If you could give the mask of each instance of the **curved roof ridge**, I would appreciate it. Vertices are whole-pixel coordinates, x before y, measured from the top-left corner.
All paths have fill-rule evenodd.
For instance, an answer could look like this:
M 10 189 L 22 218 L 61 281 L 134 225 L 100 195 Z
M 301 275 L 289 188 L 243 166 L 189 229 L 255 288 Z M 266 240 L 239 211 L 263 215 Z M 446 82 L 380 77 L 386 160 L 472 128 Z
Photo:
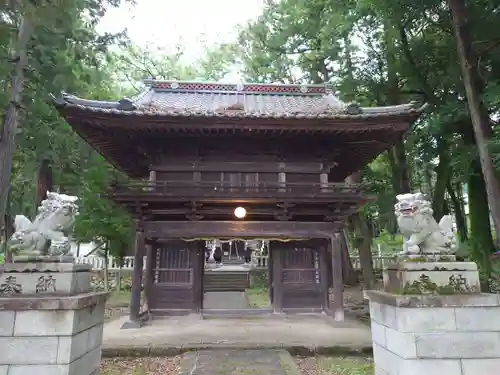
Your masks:
M 325 87 L 329 85 L 328 83 L 314 84 L 285 83 L 280 83 L 276 82 L 270 83 L 263 83 L 235 80 L 214 81 L 194 80 L 160 80 L 148 78 L 144 78 L 143 82 L 146 86 L 150 86 L 156 84 L 169 84 L 173 83 L 184 84 L 206 84 L 229 85 L 236 85 L 242 83 L 245 85 L 266 86 L 289 87 L 299 87 L 303 86 L 312 87 Z
M 416 118 L 427 106 L 418 107 L 414 102 L 397 105 L 381 107 L 362 107 L 357 103 L 347 103 L 342 101 L 330 91 L 324 94 L 308 95 L 276 95 L 272 92 L 249 93 L 241 92 L 156 90 L 148 88 L 131 99 L 125 98 L 118 101 L 103 101 L 84 99 L 64 93 L 58 98 L 53 97 L 54 104 L 58 107 L 71 107 L 92 112 L 146 116 L 205 117 L 262 118 L 288 119 L 325 118 L 370 118 L 382 116 L 391 116 L 410 115 Z

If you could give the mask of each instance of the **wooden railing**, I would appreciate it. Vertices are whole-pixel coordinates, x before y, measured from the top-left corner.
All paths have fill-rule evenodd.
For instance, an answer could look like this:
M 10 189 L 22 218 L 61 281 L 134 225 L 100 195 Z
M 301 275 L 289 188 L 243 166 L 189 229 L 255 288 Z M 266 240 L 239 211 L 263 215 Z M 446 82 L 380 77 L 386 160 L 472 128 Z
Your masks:
M 90 256 L 88 257 L 77 257 L 76 260 L 77 263 L 91 264 L 94 270 L 104 270 L 105 259 L 97 256 Z M 383 270 L 390 262 L 394 260 L 394 256 L 373 256 L 373 266 L 375 270 Z M 268 267 L 269 257 L 261 255 L 252 255 L 252 261 L 256 268 L 261 269 L 267 269 Z M 134 257 L 130 256 L 124 258 L 122 270 L 132 270 L 134 263 Z M 108 259 L 108 270 L 116 270 L 120 268 L 118 258 L 110 257 Z M 358 256 L 351 256 L 354 269 L 361 269 L 360 260 Z M 143 263 L 145 268 L 146 263 L 145 258 Z
M 241 194 L 247 196 L 253 195 L 258 196 L 267 195 L 271 196 L 290 195 L 294 196 L 337 195 L 358 197 L 362 190 L 361 185 L 356 184 L 334 183 L 270 182 L 247 182 L 235 183 L 220 181 L 158 181 L 154 182 L 144 181 L 145 182 L 137 181 L 113 185 L 109 194 L 115 197 L 134 195 L 148 195 L 177 196 L 181 193 L 183 197 L 196 196 L 201 195 L 205 197 L 225 195 L 229 193 L 236 195 Z

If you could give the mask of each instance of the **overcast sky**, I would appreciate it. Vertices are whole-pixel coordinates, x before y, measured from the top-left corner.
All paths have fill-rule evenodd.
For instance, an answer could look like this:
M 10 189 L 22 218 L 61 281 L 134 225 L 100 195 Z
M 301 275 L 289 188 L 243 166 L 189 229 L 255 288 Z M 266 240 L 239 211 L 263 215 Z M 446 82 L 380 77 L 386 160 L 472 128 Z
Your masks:
M 237 26 L 255 18 L 262 12 L 264 0 L 136 0 L 136 6 L 129 5 L 109 10 L 99 25 L 99 31 L 118 32 L 127 29 L 129 37 L 136 44 L 144 46 L 151 44 L 167 49 L 180 43 L 186 48 L 186 58 L 196 59 L 205 46 L 217 43 L 234 41 L 237 36 L 235 30 Z

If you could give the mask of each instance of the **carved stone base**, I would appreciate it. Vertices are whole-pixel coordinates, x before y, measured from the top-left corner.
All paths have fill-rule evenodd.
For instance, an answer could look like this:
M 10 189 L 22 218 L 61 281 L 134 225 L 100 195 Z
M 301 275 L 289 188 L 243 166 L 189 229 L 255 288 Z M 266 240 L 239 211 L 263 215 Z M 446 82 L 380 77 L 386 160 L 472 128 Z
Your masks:
M 13 263 L 74 263 L 74 256 L 51 256 L 29 255 L 20 255 L 13 257 Z
M 28 257 L 15 259 L 16 263 L 0 266 L 0 354 L 0 374 L 89 375 L 99 374 L 105 306 L 108 292 L 90 293 L 90 276 L 91 266 L 69 263 L 66 258 Z
M 384 289 L 386 292 L 402 294 L 448 294 L 471 293 L 480 291 L 480 286 L 478 269 L 476 263 L 472 262 L 397 262 L 390 265 L 383 273 Z
M 90 283 L 92 265 L 67 263 L 65 259 L 59 258 L 60 262 L 46 262 L 47 257 L 37 258 L 28 257 L 30 258 L 15 259 L 16 263 L 11 263 L 0 266 L 0 297 L 23 295 L 54 295 L 67 296 L 90 292 L 91 288 Z
M 412 254 L 403 252 L 399 255 L 398 260 L 403 261 L 409 260 L 415 262 L 417 261 L 422 262 L 456 262 L 456 256 L 451 254 L 433 253 L 420 254 L 420 253 L 416 254 Z
M 500 356 L 500 319 L 500 305 L 499 296 L 494 294 L 469 294 L 438 296 L 405 296 L 376 291 L 365 291 L 365 298 L 369 299 L 375 373 L 382 375 L 495 375 L 499 374 Z
M 101 355 L 101 351 L 105 306 L 107 293 L 88 293 L 70 297 L 22 296 L 0 298 L 0 354 L 0 374 L 87 375 L 98 374 Z

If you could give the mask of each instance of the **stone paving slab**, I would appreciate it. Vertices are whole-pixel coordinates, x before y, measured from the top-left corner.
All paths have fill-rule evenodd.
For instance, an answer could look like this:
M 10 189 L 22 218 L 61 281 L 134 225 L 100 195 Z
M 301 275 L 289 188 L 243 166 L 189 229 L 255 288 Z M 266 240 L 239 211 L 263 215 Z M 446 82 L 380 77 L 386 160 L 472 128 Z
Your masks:
M 205 292 L 204 295 L 203 307 L 206 309 L 244 309 L 249 308 L 248 301 L 246 297 L 245 292 L 231 291 L 222 291 L 220 292 Z
M 185 354 L 180 375 L 275 375 L 294 375 L 298 373 L 295 365 L 286 351 L 274 350 L 203 350 Z
M 282 316 L 278 314 L 272 317 L 229 319 L 203 319 L 198 315 L 193 314 L 188 316 L 172 317 L 150 321 L 142 328 L 122 330 L 121 326 L 129 317 L 124 317 L 106 323 L 104 328 L 103 355 L 116 356 L 136 355 L 140 356 L 155 355 L 176 355 L 184 352 L 198 349 L 237 348 L 242 349 L 265 348 L 282 348 L 290 351 L 294 354 L 327 353 L 345 354 L 368 351 L 372 346 L 370 327 L 355 320 L 348 320 L 344 322 L 334 322 L 329 318 L 320 314 Z

